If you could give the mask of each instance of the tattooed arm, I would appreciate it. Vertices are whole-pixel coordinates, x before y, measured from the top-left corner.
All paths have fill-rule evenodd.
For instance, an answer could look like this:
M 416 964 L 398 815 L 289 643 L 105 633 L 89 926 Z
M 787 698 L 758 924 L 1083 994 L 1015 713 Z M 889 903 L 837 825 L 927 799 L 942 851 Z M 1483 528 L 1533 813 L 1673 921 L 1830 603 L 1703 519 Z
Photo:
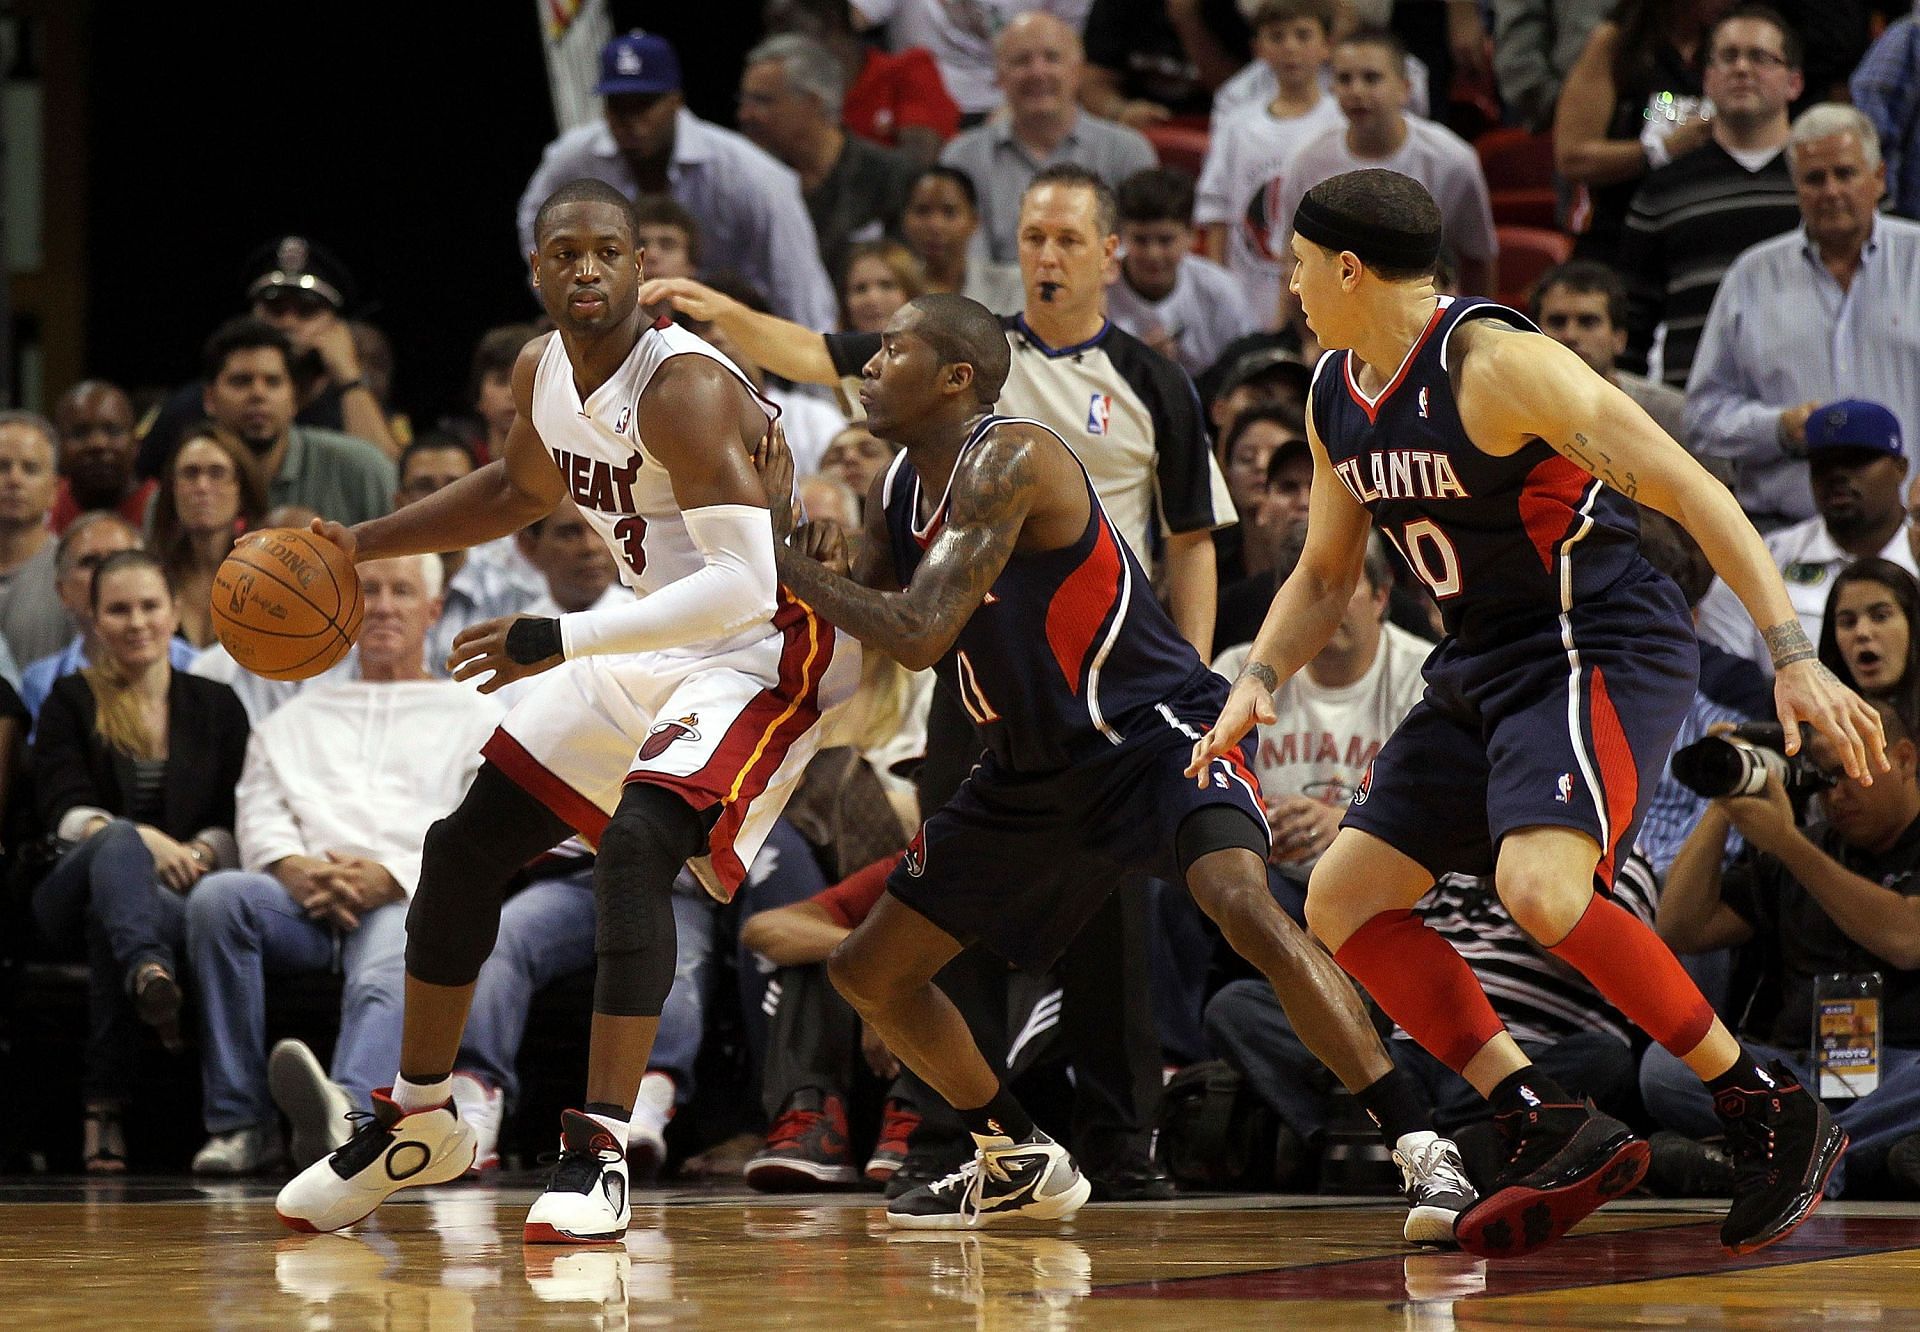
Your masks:
M 1848 774 L 1858 777 L 1886 767 L 1878 716 L 1819 664 L 1787 596 L 1778 567 L 1731 492 L 1658 427 L 1638 405 L 1558 342 L 1490 320 L 1472 321 L 1459 327 L 1454 375 L 1461 418 L 1476 446 L 1494 456 L 1509 456 L 1536 438 L 1617 491 L 1675 519 L 1698 543 L 1716 573 L 1735 592 L 1766 638 L 1776 667 L 1776 703 L 1791 752 L 1799 747 L 1798 722 L 1806 721 L 1833 740 L 1845 758 Z
M 885 592 L 839 577 L 803 555 L 784 548 L 776 553 L 781 581 L 825 619 L 914 670 L 930 667 L 949 649 L 1006 564 L 1039 493 L 1037 462 L 1031 440 L 1021 430 L 1002 426 L 964 455 L 951 482 L 951 507 L 943 527 L 902 592 Z M 871 552 L 884 550 L 887 537 L 883 517 L 876 526 L 879 493 L 869 497 L 867 535 L 858 572 L 867 580 L 878 578 L 880 561 Z

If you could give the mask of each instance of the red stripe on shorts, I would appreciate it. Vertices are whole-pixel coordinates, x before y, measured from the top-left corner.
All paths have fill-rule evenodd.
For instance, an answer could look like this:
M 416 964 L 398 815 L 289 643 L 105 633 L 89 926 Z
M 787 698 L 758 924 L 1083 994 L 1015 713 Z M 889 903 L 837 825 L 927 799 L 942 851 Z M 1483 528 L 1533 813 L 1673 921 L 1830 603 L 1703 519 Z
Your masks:
M 496 729 L 482 747 L 482 756 L 591 842 L 597 844 L 609 820 L 609 816 L 532 756 L 517 740 L 503 729 Z
M 719 802 L 724 808 L 709 838 L 709 851 L 716 875 L 730 895 L 744 879 L 747 870 L 732 847 L 754 799 L 763 793 L 795 742 L 819 720 L 818 689 L 834 653 L 834 632 L 783 586 L 773 624 L 784 638 L 776 685 L 752 698 L 725 733 L 706 764 L 686 777 L 641 770 L 629 773 L 626 782 L 648 782 L 676 792 L 700 810 Z
M 1624 849 L 1623 844 L 1638 798 L 1638 769 L 1631 747 L 1607 689 L 1602 671 L 1596 666 L 1592 673 L 1590 696 L 1590 722 L 1596 759 L 1599 767 L 1607 813 L 1609 845 L 1605 846 L 1596 873 L 1604 888 L 1611 892 L 1617 856 Z

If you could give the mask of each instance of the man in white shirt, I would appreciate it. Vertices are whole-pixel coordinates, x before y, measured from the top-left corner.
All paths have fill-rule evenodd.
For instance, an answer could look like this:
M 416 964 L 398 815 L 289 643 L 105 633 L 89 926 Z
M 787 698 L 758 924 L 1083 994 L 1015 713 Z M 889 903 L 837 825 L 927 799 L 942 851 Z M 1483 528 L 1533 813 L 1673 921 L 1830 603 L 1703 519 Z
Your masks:
M 819 255 L 815 229 L 802 199 L 799 176 L 739 133 L 702 121 L 683 107 L 678 56 L 671 44 L 654 33 L 631 32 L 613 38 L 603 50 L 596 92 L 606 98 L 605 118 L 569 130 L 550 143 L 519 202 L 517 218 L 521 255 L 532 253 L 535 218 L 541 204 L 563 184 L 585 176 L 606 181 L 631 199 L 640 194 L 668 194 L 700 222 L 702 259 L 707 272 L 735 271 L 764 291 L 781 314 L 818 331 L 837 327 L 837 302 Z
M 1272 253 L 1290 254 L 1292 219 L 1305 193 L 1329 177 L 1360 169 L 1379 168 L 1400 172 L 1423 184 L 1440 208 L 1447 252 L 1454 258 L 1459 292 L 1475 296 L 1495 292 L 1498 246 L 1485 179 L 1475 149 L 1444 126 L 1407 114 L 1408 86 L 1403 72 L 1405 51 L 1396 35 L 1382 29 L 1357 29 L 1336 44 L 1332 61 L 1335 96 L 1347 123 L 1344 130 L 1329 131 L 1303 146 L 1287 164 L 1279 202 L 1273 213 L 1276 231 Z M 1281 322 L 1293 322 L 1296 304 L 1282 288 Z
M 370 1091 L 389 1082 L 399 1055 L 406 916 L 428 825 L 455 806 L 480 763 L 480 749 L 499 721 L 499 705 L 464 686 L 430 677 L 423 665 L 427 631 L 439 611 L 442 570 L 437 556 L 415 556 L 361 564 L 359 574 L 366 610 L 358 648 L 359 678 L 303 692 L 254 729 L 237 795 L 236 829 L 243 869 L 208 875 L 186 902 L 188 949 L 201 994 L 204 1116 L 210 1139 L 193 1161 L 196 1173 L 251 1174 L 283 1156 L 276 1104 L 293 1122 L 293 1161 L 300 1166 L 340 1146 L 351 1130 L 346 1113 L 370 1108 Z M 265 1046 L 266 976 L 330 970 L 337 964 L 345 974 L 340 1028 L 330 1078 L 303 1042 L 281 1041 L 269 1059 Z
M 1898 422 L 1891 411 L 1876 403 L 1848 400 L 1815 407 L 1806 421 L 1807 458 L 1815 516 L 1766 535 L 1766 544 L 1780 569 L 1791 601 L 1811 641 L 1818 641 L 1833 579 L 1857 559 L 1875 555 L 1916 573 L 1915 557 L 1904 531 L 1906 516 L 1903 496 L 1908 463 Z M 1770 671 L 1770 655 L 1752 623 L 1724 582 L 1717 579 L 1698 608 L 1699 636 Z
M 1369 540 L 1363 576 L 1328 644 L 1273 695 L 1277 722 L 1259 727 L 1255 763 L 1274 836 L 1271 863 L 1278 874 L 1303 889 L 1312 868 L 1331 841 L 1380 747 L 1421 697 L 1425 686 L 1420 670 L 1433 645 L 1385 622 L 1394 571 L 1378 535 Z M 1297 525 L 1280 550 L 1277 577 L 1284 581 L 1301 555 L 1305 523 Z M 1249 644 L 1225 650 L 1214 664 L 1215 671 L 1234 679 L 1245 662 Z
M 1001 91 L 995 80 L 994 40 L 1023 13 L 1042 12 L 1056 16 L 1077 32 L 1083 27 L 1092 0 L 970 0 L 966 3 L 953 3 L 949 0 L 854 0 L 852 6 L 858 27 L 887 26 L 889 50 L 898 51 L 922 46 L 933 54 L 945 86 L 969 124 L 1000 107 Z
M 1117 325 L 1196 376 L 1213 364 L 1229 344 L 1260 326 L 1243 295 L 1243 284 L 1223 266 L 1194 253 L 1193 186 L 1186 174 L 1154 167 L 1128 178 L 1117 191 L 1122 249 L 1119 276 L 1108 288 L 1108 314 Z

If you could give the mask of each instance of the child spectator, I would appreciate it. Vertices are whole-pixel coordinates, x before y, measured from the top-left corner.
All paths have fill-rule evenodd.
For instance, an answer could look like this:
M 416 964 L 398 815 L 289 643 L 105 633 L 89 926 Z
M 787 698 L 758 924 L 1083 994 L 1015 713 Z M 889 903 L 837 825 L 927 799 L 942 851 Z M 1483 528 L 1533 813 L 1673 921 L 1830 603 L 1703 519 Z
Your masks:
M 1259 322 L 1244 298 L 1242 285 L 1221 265 L 1194 254 L 1194 233 L 1190 222 L 1195 194 L 1188 176 L 1163 168 L 1153 168 L 1131 176 L 1118 190 L 1122 252 L 1119 277 L 1108 289 L 1108 309 L 1114 322 L 1193 374 L 1203 372 L 1232 340 L 1254 330 Z

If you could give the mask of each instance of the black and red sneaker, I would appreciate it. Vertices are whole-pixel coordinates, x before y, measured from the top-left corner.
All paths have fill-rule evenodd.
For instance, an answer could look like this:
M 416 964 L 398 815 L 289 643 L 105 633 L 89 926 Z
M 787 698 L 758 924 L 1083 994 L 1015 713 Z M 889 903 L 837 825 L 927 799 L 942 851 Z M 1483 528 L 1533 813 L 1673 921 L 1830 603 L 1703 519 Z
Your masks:
M 861 1172 L 870 1184 L 884 1185 L 907 1158 L 907 1141 L 920 1126 L 920 1112 L 905 1102 L 890 1096 L 880 1118 L 880 1139 L 873 1144 L 873 1155 L 867 1158 L 867 1168 Z
M 1601 1206 L 1633 1189 L 1647 1172 L 1650 1147 L 1621 1122 L 1600 1113 L 1588 1104 L 1540 1104 L 1495 1116 L 1494 1122 L 1509 1150 L 1507 1160 L 1481 1201 L 1460 1215 L 1455 1234 L 1462 1249 L 1480 1257 L 1519 1257 L 1550 1243 Z
M 1722 1244 L 1734 1254 L 1747 1254 L 1785 1238 L 1819 1206 L 1828 1180 L 1848 1144 L 1848 1135 L 1834 1122 L 1824 1105 L 1804 1089 L 1796 1075 L 1777 1061 L 1770 1065 L 1772 1086 L 1727 1089 L 1715 1097 L 1715 1109 L 1724 1126 L 1735 1179 L 1732 1205 L 1720 1231 Z
M 815 1088 L 804 1088 L 794 1093 L 770 1128 L 764 1148 L 747 1162 L 742 1173 L 749 1186 L 760 1191 L 802 1191 L 853 1184 L 859 1177 L 850 1157 L 845 1106 L 841 1097 Z

